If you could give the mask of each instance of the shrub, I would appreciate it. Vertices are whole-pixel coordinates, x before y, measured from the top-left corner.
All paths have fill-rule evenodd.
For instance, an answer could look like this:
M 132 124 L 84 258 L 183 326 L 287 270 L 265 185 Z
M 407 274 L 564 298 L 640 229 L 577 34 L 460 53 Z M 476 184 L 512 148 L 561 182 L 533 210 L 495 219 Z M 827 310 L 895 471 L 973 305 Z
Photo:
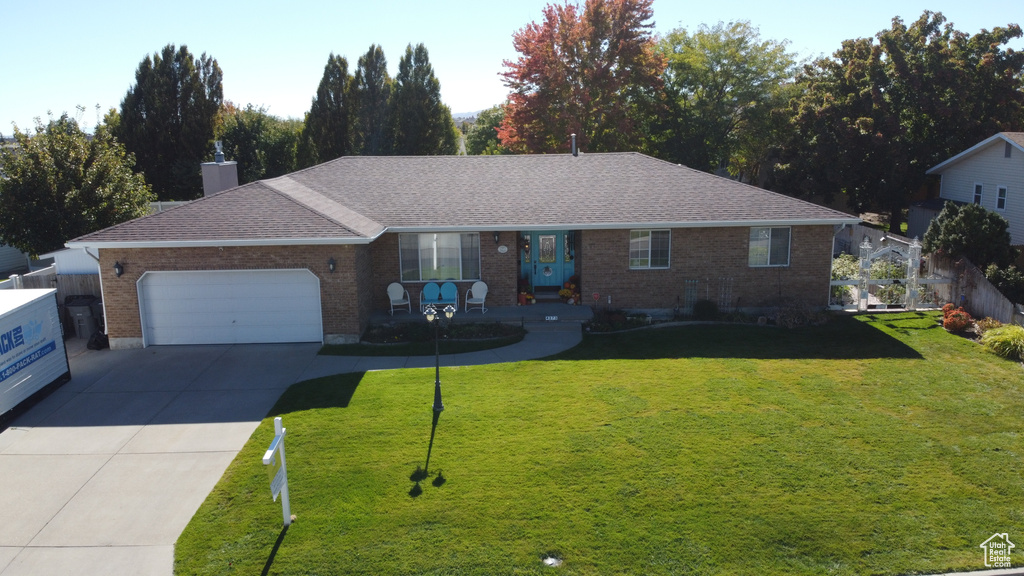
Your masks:
M 1005 325 L 986 331 L 982 337 L 982 343 L 985 348 L 1002 357 L 1007 359 L 1019 361 L 1024 360 L 1024 327 L 1013 325 Z
M 1013 265 L 1006 268 L 1001 268 L 994 264 L 985 269 L 985 276 L 1005 297 L 1013 302 L 1018 303 L 1024 302 L 1024 272 Z
M 990 317 L 985 318 L 980 320 L 977 320 L 975 324 L 977 332 L 982 335 L 986 332 L 992 329 L 1002 326 L 1001 322 Z
M 973 318 L 962 307 L 953 311 L 946 315 L 943 322 L 943 326 L 947 331 L 955 333 L 964 331 L 973 324 Z
M 693 308 L 693 315 L 696 320 L 703 321 L 708 321 L 717 320 L 719 313 L 718 305 L 712 301 L 703 299 L 695 301 Z
M 943 317 L 944 319 L 948 317 L 952 312 L 956 310 L 956 306 L 952 303 L 947 303 L 942 307 Z

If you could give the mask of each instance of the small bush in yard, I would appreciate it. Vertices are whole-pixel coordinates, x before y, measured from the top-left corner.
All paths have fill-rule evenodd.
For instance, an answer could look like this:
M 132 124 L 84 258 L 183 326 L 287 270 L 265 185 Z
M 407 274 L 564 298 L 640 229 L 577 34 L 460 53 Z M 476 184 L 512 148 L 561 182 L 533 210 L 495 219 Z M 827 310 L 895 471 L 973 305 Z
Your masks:
M 973 318 L 961 307 L 946 314 L 943 322 L 943 326 L 947 331 L 955 333 L 964 331 L 973 324 Z
M 1003 325 L 1001 322 L 990 317 L 986 317 L 986 318 L 976 321 L 975 326 L 977 331 L 979 335 L 983 335 L 986 332 L 992 329 L 997 328 Z
M 702 300 L 695 301 L 693 308 L 693 315 L 696 320 L 701 321 L 710 321 L 717 320 L 719 315 L 719 310 L 717 304 L 711 300 Z
M 943 317 L 945 320 L 950 314 L 956 310 L 956 306 L 952 303 L 947 303 L 942 307 Z
M 1012 360 L 1020 361 L 1024 360 L 1024 327 L 1013 325 L 1005 325 L 997 328 L 993 328 L 985 332 L 981 340 L 985 348 L 1002 357 Z

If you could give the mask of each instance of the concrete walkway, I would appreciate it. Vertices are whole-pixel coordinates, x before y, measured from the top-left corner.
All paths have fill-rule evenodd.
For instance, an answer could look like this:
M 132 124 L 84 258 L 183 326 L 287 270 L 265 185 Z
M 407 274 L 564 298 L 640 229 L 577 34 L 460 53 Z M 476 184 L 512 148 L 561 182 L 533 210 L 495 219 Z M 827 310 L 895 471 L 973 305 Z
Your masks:
M 0 576 L 94 574 L 109 576 L 172 575 L 174 544 L 185 526 L 282 392 L 296 382 L 331 374 L 385 369 L 434 367 L 434 357 L 318 357 L 318 344 L 300 344 L 150 347 L 138 350 L 88 351 L 83 340 L 67 340 L 72 380 L 15 420 L 0 436 L 0 506 L 6 521 L 0 524 Z M 523 341 L 506 348 L 441 357 L 442 367 L 509 362 L 540 358 L 571 348 L 582 340 L 579 323 L 535 323 Z

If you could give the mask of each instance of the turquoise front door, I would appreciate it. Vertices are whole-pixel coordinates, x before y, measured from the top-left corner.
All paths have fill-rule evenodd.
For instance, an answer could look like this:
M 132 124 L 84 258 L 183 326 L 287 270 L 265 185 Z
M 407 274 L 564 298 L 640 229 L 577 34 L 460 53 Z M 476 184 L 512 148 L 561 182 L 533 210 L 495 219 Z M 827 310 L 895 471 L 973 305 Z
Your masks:
M 562 286 L 574 272 L 573 252 L 570 241 L 571 235 L 563 231 L 552 232 L 530 232 L 529 251 L 523 249 L 521 266 L 525 276 L 529 279 L 534 287 Z

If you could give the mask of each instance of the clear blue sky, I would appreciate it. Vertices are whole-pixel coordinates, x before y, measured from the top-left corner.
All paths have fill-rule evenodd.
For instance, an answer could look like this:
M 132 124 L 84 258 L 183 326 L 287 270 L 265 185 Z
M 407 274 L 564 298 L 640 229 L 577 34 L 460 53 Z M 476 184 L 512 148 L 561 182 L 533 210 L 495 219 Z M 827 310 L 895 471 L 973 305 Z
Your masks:
M 33 118 L 66 111 L 74 115 L 76 105 L 87 107 L 81 121 L 90 131 L 96 122 L 95 106 L 116 107 L 133 81 L 139 61 L 169 43 L 187 45 L 193 54 L 207 53 L 217 59 L 223 71 L 225 98 L 239 104 L 263 105 L 275 115 L 299 117 L 308 109 L 330 52 L 346 56 L 352 71 L 358 58 L 373 42 L 382 46 L 393 76 L 407 43 L 424 43 L 441 84 L 443 101 L 456 113 L 476 111 L 502 102 L 507 92 L 498 75 L 504 59 L 515 59 L 511 35 L 530 22 L 539 20 L 546 0 L 515 0 L 507 2 L 397 0 L 312 2 L 305 0 L 274 2 L 263 0 L 204 2 L 189 0 L 160 3 L 138 1 L 0 0 L 0 134 L 11 136 L 13 121 L 23 130 L 33 127 Z M 759 27 L 762 39 L 790 40 L 790 48 L 802 57 L 832 54 L 844 39 L 871 36 L 888 27 L 894 15 L 912 23 L 925 9 L 942 12 L 957 29 L 971 34 L 1011 23 L 1024 24 L 1024 4 L 1019 0 L 934 1 L 912 0 L 864 0 L 856 3 L 798 0 L 770 3 L 731 1 L 654 0 L 656 32 L 744 19 Z M 1019 39 L 1010 45 L 1018 51 L 1024 48 Z

